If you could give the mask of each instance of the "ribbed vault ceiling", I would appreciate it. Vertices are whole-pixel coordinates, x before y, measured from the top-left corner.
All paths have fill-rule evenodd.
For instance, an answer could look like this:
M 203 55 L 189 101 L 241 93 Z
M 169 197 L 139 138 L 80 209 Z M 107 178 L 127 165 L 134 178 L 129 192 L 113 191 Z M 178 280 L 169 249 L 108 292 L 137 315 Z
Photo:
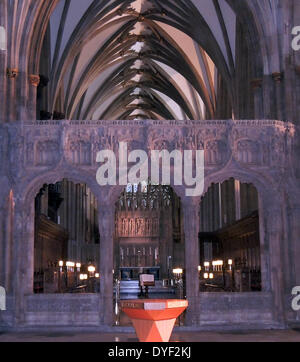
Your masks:
M 159 119 L 202 119 L 213 118 L 216 110 L 216 93 L 217 75 L 220 74 L 227 85 L 230 95 L 235 69 L 235 31 L 236 17 L 226 0 L 87 0 L 61 0 L 51 17 L 50 26 L 50 80 L 48 100 L 50 109 L 63 111 L 68 119 Z

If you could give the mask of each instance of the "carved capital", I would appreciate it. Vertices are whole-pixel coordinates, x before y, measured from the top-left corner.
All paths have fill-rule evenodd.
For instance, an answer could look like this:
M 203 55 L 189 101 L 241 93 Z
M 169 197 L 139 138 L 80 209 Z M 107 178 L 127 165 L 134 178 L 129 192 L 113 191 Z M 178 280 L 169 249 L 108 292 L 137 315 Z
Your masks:
M 279 82 L 281 82 L 283 78 L 283 73 L 279 72 L 274 72 L 273 74 L 272 72 L 272 77 L 274 81 Z
M 30 84 L 36 87 L 38 87 L 38 86 L 40 82 L 40 77 L 41 76 L 32 74 L 30 75 L 29 76 L 29 80 Z
M 251 85 L 253 89 L 260 88 L 262 87 L 262 80 L 261 78 L 258 78 L 251 80 Z
M 7 68 L 7 69 L 6 73 L 8 78 L 13 79 L 14 79 L 18 76 L 19 70 L 16 68 Z

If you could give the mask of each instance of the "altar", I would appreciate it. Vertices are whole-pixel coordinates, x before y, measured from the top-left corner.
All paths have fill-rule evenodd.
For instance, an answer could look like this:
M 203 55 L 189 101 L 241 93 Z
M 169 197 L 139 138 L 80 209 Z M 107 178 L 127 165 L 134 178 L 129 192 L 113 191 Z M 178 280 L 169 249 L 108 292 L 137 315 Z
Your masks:
M 154 275 L 154 280 L 159 280 L 160 278 L 160 267 L 158 266 L 156 267 L 121 267 L 119 268 L 120 272 L 121 280 L 125 281 L 134 280 L 139 280 L 139 275 L 142 274 L 150 274 Z

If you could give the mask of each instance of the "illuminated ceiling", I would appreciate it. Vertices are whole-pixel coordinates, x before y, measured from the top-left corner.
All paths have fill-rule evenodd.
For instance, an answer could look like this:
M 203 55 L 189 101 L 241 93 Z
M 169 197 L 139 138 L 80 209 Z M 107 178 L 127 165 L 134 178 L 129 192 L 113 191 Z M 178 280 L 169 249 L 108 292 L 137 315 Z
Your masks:
M 228 93 L 232 94 L 231 88 L 235 70 L 235 51 L 236 17 L 226 0 L 98 0 L 61 0 L 52 15 L 50 23 L 50 53 L 49 61 L 50 77 L 48 100 L 51 112 L 60 109 L 68 119 L 111 119 L 207 119 L 214 118 L 216 109 L 217 75 L 221 75 L 228 88 Z

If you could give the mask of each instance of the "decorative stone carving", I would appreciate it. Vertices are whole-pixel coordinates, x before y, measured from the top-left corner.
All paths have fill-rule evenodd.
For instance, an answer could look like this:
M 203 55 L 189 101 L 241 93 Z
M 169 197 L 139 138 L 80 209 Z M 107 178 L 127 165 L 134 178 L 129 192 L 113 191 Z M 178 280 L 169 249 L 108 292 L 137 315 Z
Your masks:
M 40 82 L 40 77 L 41 76 L 32 74 L 30 75 L 29 76 L 29 80 L 30 84 L 36 87 L 38 87 Z
M 158 139 L 160 140 L 155 140 L 150 148 L 152 150 L 156 150 L 161 151 L 166 150 L 171 151 L 171 149 L 170 145 L 168 141 L 163 139 Z
M 133 218 L 121 218 L 119 222 L 116 225 L 116 235 L 119 237 L 132 237 L 136 238 L 141 237 L 145 238 L 146 237 L 158 237 L 159 233 L 158 227 L 159 221 L 157 217 L 145 217 L 147 218 L 139 217 Z
M 15 79 L 18 75 L 19 71 L 17 68 L 7 68 L 7 77 L 11 79 Z
M 58 151 L 59 149 L 59 145 L 57 142 L 49 140 L 44 140 L 46 141 L 39 141 L 36 145 L 36 150 L 35 154 L 36 158 L 35 165 L 38 166 L 51 166 L 55 164 L 59 159 L 59 155 Z
M 32 142 L 28 142 L 26 146 L 26 162 L 28 166 L 33 166 L 34 164 L 34 160 L 35 152 L 34 143 Z
M 260 164 L 259 163 L 260 147 L 258 143 L 249 139 L 246 139 L 238 141 L 236 149 L 237 153 L 237 160 L 242 163 L 252 165 Z
M 76 131 L 69 134 L 67 140 L 67 146 L 65 150 L 67 158 L 71 163 L 75 165 L 90 166 L 92 165 L 92 154 L 93 156 L 92 149 L 91 136 L 89 131 L 82 129 Z
M 272 140 L 271 143 L 271 155 L 272 165 L 277 166 L 282 165 L 280 166 L 284 165 L 286 156 L 285 149 L 285 145 L 283 140 L 279 135 L 275 135 Z
M 206 142 L 205 151 L 205 159 L 206 165 L 220 165 L 224 162 L 227 155 L 227 150 L 226 143 L 225 145 L 222 141 L 216 140 L 210 140 Z
M 236 160 L 242 165 L 253 168 L 258 167 L 271 167 L 278 170 L 278 165 L 284 165 L 289 160 L 288 156 L 292 151 L 295 130 L 293 125 L 278 121 L 265 120 L 261 121 L 250 120 L 236 121 L 209 121 L 201 122 L 179 121 L 162 122 L 158 121 L 53 121 L 28 121 L 15 128 L 8 126 L 11 142 L 10 140 L 11 153 L 14 153 L 12 170 L 14 169 L 19 174 L 24 166 L 29 169 L 49 166 L 53 166 L 59 163 L 63 156 L 69 164 L 84 168 L 84 170 L 93 173 L 98 166 L 95 155 L 101 150 L 108 149 L 114 151 L 118 159 L 119 142 L 127 142 L 129 152 L 135 149 L 145 150 L 150 155 L 149 151 L 166 149 L 170 152 L 174 150 L 205 150 L 205 163 L 211 173 L 215 168 L 219 169 L 229 161 L 231 152 Z M 151 200 L 152 204 L 155 205 L 155 200 Z M 149 207 L 146 201 L 145 208 Z
M 72 156 L 73 163 L 79 165 L 90 166 L 91 164 L 91 144 L 88 142 L 81 141 L 83 142 L 75 143 L 71 143 L 70 148 L 73 153 Z
M 10 136 L 11 138 L 9 146 L 10 148 L 10 170 L 11 174 L 15 177 L 20 177 L 23 171 L 24 163 L 24 136 L 21 135 L 17 130 L 12 128 L 11 130 L 10 128 Z

